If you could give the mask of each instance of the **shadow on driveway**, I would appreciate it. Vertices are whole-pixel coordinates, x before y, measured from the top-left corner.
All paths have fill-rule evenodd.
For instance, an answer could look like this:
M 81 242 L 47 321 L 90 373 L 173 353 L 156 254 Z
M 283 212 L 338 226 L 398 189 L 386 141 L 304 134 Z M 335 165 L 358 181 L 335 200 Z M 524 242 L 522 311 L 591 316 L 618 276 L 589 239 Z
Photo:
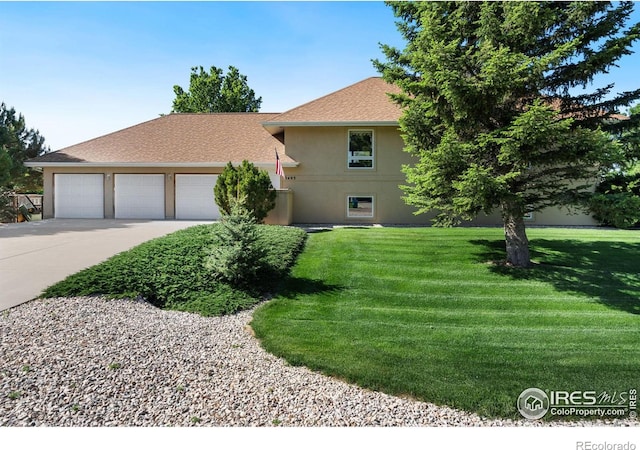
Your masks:
M 120 219 L 47 219 L 40 221 L 24 222 L 20 223 L 0 224 L 0 239 L 10 237 L 33 236 L 47 236 L 62 233 L 91 231 L 128 228 L 136 225 L 159 223 L 161 227 L 163 223 L 170 224 L 175 221 L 132 220 Z

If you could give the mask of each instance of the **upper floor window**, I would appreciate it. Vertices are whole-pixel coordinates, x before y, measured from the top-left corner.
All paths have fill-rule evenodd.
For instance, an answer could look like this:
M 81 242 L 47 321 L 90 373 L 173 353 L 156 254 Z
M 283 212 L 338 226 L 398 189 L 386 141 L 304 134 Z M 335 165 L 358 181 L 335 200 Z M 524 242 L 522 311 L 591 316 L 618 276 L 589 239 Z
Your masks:
M 349 130 L 348 157 L 348 168 L 353 169 L 372 169 L 374 166 L 374 147 L 373 130 Z

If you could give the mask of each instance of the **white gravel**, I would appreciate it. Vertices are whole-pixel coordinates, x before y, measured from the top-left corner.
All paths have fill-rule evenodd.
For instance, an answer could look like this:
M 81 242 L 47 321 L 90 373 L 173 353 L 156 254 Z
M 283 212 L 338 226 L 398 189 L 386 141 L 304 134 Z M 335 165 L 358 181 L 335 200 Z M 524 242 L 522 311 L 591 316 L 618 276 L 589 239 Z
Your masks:
M 206 318 L 193 314 L 160 310 L 142 301 L 93 298 L 35 300 L 0 313 L 0 426 L 377 426 L 459 426 L 542 425 L 531 421 L 489 420 L 464 412 L 366 390 L 286 363 L 263 350 L 250 332 L 251 311 L 220 318 Z M 587 422 L 587 424 L 638 425 L 636 421 Z

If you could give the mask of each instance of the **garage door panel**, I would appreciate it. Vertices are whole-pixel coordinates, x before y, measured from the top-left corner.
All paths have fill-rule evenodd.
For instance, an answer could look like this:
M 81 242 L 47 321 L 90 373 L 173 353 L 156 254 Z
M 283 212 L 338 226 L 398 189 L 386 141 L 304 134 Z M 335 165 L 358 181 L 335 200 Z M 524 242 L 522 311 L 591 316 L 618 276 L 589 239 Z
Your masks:
M 104 174 L 54 174 L 54 216 L 57 218 L 104 218 Z
M 203 174 L 177 174 L 175 178 L 175 184 L 176 218 L 184 220 L 216 220 L 220 218 L 219 210 L 215 202 L 213 189 L 217 181 L 218 175 Z
M 116 174 L 114 185 L 115 193 L 114 197 L 115 215 L 117 219 L 165 219 L 165 186 L 164 175 L 160 174 Z

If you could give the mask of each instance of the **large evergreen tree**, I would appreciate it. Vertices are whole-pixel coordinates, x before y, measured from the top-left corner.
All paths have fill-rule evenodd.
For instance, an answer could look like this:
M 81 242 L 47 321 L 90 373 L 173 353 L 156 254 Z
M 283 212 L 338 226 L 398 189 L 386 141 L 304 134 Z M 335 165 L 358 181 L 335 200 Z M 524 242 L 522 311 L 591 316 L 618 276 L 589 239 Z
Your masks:
M 175 85 L 173 89 L 176 96 L 173 102 L 172 112 L 187 113 L 234 112 L 258 112 L 262 101 L 261 97 L 256 98 L 255 93 L 247 84 L 247 77 L 239 73 L 237 68 L 229 66 L 227 74 L 223 75 L 223 70 L 212 65 L 208 73 L 201 66 L 191 68 L 189 91 L 185 91 L 182 87 Z
M 436 224 L 448 225 L 499 209 L 503 217 L 508 264 L 529 267 L 530 258 L 524 220 L 524 214 L 556 205 L 576 205 L 584 201 L 599 172 L 623 158 L 622 146 L 612 140 L 608 128 L 625 126 L 608 119 L 618 108 L 640 98 L 640 90 L 612 95 L 613 85 L 597 88 L 592 87 L 594 77 L 612 68 L 621 57 L 630 53 L 630 45 L 639 38 L 640 24 L 625 28 L 633 3 L 581 2 L 390 2 L 406 43 L 404 50 L 382 45 L 387 61 L 374 63 L 387 81 L 397 84 L 404 93 L 393 97 L 404 109 L 401 125 L 407 151 L 417 157 L 417 164 L 405 168 L 408 185 L 403 187 L 408 203 L 417 206 L 417 213 L 437 211 Z

